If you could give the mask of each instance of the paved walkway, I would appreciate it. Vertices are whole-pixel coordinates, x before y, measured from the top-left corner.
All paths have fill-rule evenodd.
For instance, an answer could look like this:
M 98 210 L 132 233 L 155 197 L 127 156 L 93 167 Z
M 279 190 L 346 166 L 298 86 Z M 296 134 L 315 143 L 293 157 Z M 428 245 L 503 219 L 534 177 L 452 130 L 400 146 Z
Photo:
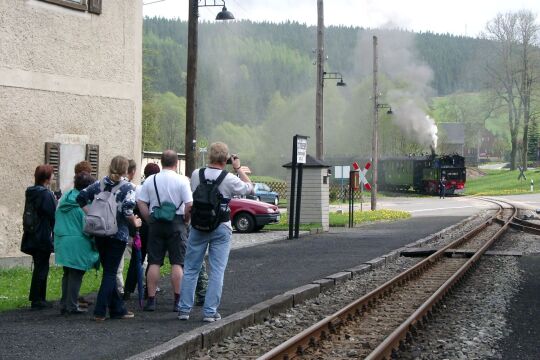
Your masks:
M 235 236 L 234 242 L 237 249 L 232 251 L 225 277 L 224 291 L 220 311 L 224 317 L 289 290 L 323 277 L 357 265 L 461 221 L 463 216 L 434 216 L 419 217 L 400 221 L 367 225 L 347 231 L 304 236 L 299 239 L 271 241 L 257 246 L 249 246 L 251 235 Z M 164 342 L 182 333 L 203 325 L 200 307 L 195 308 L 189 321 L 180 322 L 172 311 L 172 294 L 167 280 L 161 280 L 163 291 L 159 294 L 157 312 L 149 313 L 140 311 L 134 301 L 128 302 L 128 307 L 136 312 L 136 318 L 127 320 L 108 320 L 102 323 L 91 322 L 91 315 L 63 317 L 59 315 L 58 304 L 54 309 L 37 312 L 25 309 L 0 313 L 0 331 L 2 342 L 0 353 L 2 359 L 88 359 L 120 359 L 138 353 Z M 284 232 L 279 234 L 262 233 L 268 241 L 275 236 L 287 237 Z

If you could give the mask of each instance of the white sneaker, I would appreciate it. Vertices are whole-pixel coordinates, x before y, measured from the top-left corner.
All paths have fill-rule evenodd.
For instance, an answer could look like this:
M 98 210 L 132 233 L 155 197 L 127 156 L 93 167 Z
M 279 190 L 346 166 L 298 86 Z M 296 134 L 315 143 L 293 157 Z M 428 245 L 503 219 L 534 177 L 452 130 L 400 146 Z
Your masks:
M 206 322 L 213 322 L 217 321 L 221 319 L 221 315 L 218 313 L 213 314 L 215 315 L 205 316 L 204 315 L 203 321 Z
M 181 313 L 181 311 L 178 315 L 178 319 L 181 320 L 189 320 L 189 314 L 187 313 Z

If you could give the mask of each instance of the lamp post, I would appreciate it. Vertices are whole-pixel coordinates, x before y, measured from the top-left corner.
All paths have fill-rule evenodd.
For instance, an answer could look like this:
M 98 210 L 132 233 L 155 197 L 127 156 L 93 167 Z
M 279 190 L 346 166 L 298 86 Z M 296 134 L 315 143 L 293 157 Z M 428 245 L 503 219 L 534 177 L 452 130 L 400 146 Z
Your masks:
M 186 158 L 185 167 L 185 174 L 190 176 L 193 171 L 196 167 L 196 159 L 197 155 L 196 146 L 196 93 L 197 71 L 198 33 L 198 19 L 199 13 L 197 8 L 202 7 L 223 6 L 222 11 L 217 14 L 216 20 L 230 20 L 234 19 L 233 14 L 227 10 L 224 0 L 219 1 L 215 0 L 210 1 L 204 0 L 189 0 L 188 33 L 187 77 L 186 80 L 186 121 L 185 144 L 185 154 Z
M 336 84 L 336 86 L 343 87 L 347 85 L 343 80 L 342 74 L 338 72 L 323 72 L 317 87 L 316 106 L 316 157 L 319 161 L 324 159 L 324 126 L 323 121 L 324 117 L 323 112 L 323 97 L 324 79 L 334 79 L 339 80 Z
M 315 138 L 316 146 L 316 158 L 319 160 L 323 160 L 324 155 L 323 146 L 323 92 L 324 70 L 324 11 L 323 0 L 317 0 L 318 19 L 317 28 L 317 73 L 316 96 L 316 134 Z

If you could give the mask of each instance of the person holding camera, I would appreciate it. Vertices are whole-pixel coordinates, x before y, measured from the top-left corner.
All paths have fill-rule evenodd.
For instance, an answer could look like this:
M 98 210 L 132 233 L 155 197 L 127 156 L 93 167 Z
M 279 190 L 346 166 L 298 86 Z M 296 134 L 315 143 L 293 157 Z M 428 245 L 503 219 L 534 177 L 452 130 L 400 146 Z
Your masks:
M 224 274 L 229 255 L 232 232 L 228 203 L 233 196 L 250 194 L 253 190 L 253 186 L 249 178 L 242 170 L 239 157 L 229 155 L 228 146 L 220 141 L 210 145 L 209 154 L 209 165 L 205 168 L 196 169 L 191 176 L 191 188 L 194 192 L 191 219 L 191 225 L 187 245 L 184 272 L 184 277 L 181 288 L 178 319 L 187 321 L 193 305 L 197 280 L 206 251 L 208 250 L 208 260 L 210 269 L 206 294 L 203 307 L 203 321 L 212 322 L 222 319 L 217 310 L 221 298 Z M 213 222 L 213 215 L 205 216 L 205 212 L 215 196 L 220 200 L 218 212 L 214 208 L 206 214 L 213 214 L 217 212 L 217 220 Z M 238 177 L 224 170 L 229 160 Z M 204 203 L 206 198 L 209 203 Z

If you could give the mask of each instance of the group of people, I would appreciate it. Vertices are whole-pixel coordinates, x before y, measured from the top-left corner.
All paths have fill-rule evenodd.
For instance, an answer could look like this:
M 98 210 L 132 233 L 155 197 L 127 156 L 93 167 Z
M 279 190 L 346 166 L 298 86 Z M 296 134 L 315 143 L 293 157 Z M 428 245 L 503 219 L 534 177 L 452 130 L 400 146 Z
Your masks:
M 61 197 L 58 204 L 49 186 L 54 179 L 53 168 L 49 165 L 39 165 L 35 172 L 35 185 L 27 188 L 23 224 L 22 252 L 32 255 L 34 264 L 29 299 L 33 309 L 51 308 L 51 303 L 45 300 L 50 256 L 54 250 L 56 264 L 63 266 L 61 314 L 86 314 L 89 303 L 78 295 L 85 272 L 102 264 L 103 274 L 94 309 L 94 320 L 103 321 L 107 318 L 124 319 L 135 317 L 133 312 L 127 310 L 124 301 L 135 291 L 140 265 L 132 258 L 124 285 L 121 271 L 125 250 L 137 234 L 142 241 L 141 262 L 147 257 L 146 289 L 144 311 L 154 311 L 161 267 L 167 253 L 171 266 L 171 283 L 174 293 L 172 309 L 177 312 L 179 320 L 187 320 L 195 303 L 195 293 L 205 295 L 197 299 L 203 306 L 203 321 L 212 322 L 221 319 L 218 309 L 221 298 L 224 274 L 229 255 L 232 228 L 229 216 L 228 202 L 234 195 L 247 195 L 253 191 L 252 183 L 243 171 L 238 157 L 230 155 L 226 144 L 217 141 L 210 146 L 208 166 L 194 171 L 190 179 L 178 173 L 178 158 L 176 152 L 169 150 L 163 152 L 161 158 L 162 169 L 156 164 L 148 164 L 144 170 L 145 179 L 142 185 L 135 185 L 131 182 L 136 171 L 136 163 L 120 155 L 111 160 L 108 175 L 98 181 L 92 177 L 90 163 L 82 162 L 75 167 L 74 187 Z M 116 232 L 111 235 L 91 235 L 85 229 L 86 215 L 107 192 L 113 195 L 116 205 Z M 204 227 L 205 218 L 200 192 L 213 186 L 219 196 L 219 218 L 214 226 Z M 206 289 L 196 291 L 198 281 L 208 276 Z M 224 170 L 229 160 L 236 175 Z M 206 275 L 205 256 L 210 269 Z M 191 225 L 192 213 L 195 221 Z

